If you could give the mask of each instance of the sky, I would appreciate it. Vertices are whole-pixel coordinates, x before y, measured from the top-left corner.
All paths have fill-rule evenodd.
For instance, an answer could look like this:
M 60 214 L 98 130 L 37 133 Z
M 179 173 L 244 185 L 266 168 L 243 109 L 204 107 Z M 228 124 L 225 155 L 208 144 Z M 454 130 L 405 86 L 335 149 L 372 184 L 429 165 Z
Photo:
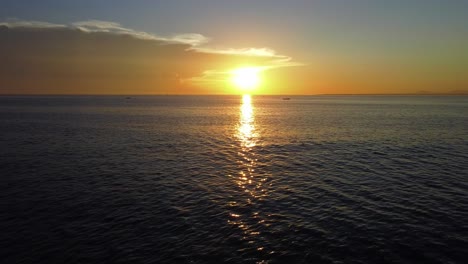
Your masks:
M 200 0 L 151 1 L 147 0 L 124 1 L 120 0 L 69 1 L 59 0 L 28 1 L 20 0 L 0 0 L 0 94 L 230 94 L 242 92 L 230 83 L 230 72 L 237 67 L 258 67 L 261 71 L 261 85 L 252 93 L 265 94 L 383 94 L 468 93 L 468 0 L 435 1 L 431 0 L 384 1 L 380 0 L 311 0 L 307 1 L 253 0 L 248 1 Z

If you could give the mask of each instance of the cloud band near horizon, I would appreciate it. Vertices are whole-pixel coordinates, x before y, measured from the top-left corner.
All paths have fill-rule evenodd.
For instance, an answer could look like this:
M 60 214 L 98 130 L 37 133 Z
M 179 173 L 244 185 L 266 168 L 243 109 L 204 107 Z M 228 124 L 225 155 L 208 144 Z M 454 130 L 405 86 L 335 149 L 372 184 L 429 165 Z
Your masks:
M 292 61 L 290 57 L 276 54 L 274 50 L 267 48 L 223 49 L 213 49 L 206 45 L 211 40 L 200 34 L 195 33 L 160 36 L 123 27 L 119 23 L 95 20 L 75 22 L 68 25 L 45 22 L 14 20 L 0 23 L 0 56 L 4 62 L 0 67 L 0 94 L 180 94 L 219 94 L 232 93 L 226 82 L 228 73 L 232 68 L 249 65 L 270 69 L 300 65 Z

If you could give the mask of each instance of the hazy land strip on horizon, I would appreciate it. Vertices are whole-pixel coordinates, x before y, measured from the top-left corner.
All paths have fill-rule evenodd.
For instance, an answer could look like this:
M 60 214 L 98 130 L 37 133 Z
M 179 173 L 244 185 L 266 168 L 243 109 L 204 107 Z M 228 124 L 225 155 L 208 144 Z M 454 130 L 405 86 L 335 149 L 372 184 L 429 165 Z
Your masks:
M 445 93 L 366 93 L 332 94 L 322 93 L 324 94 L 252 94 L 252 96 L 279 96 L 277 97 L 286 96 L 468 96 L 468 90 L 466 91 L 457 91 Z M 243 94 L 179 94 L 175 93 L 161 94 L 103 94 L 43 94 L 4 94 L 0 93 L 0 96 L 4 97 L 17 96 L 240 96 Z

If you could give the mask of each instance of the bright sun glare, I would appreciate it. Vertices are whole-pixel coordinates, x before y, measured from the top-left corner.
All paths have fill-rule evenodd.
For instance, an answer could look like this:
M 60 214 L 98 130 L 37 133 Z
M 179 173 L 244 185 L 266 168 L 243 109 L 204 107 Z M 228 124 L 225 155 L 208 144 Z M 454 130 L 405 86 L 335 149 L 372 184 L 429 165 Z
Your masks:
M 232 71 L 231 70 L 232 76 L 231 80 L 234 84 L 234 85 L 243 90 L 250 90 L 254 89 L 259 85 L 260 81 L 259 75 L 260 69 L 258 68 L 250 67 L 246 67 L 244 68 L 239 68 Z

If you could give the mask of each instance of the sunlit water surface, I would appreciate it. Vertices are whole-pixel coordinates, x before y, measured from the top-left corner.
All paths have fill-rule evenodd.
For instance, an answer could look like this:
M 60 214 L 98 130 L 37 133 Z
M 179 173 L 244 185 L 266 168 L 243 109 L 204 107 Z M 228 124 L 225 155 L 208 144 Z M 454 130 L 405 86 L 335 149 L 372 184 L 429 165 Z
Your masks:
M 281 97 L 231 96 L 84 97 L 0 97 L 0 259 L 2 263 L 374 263 L 462 263 L 468 259 L 468 97 L 340 96 L 294 97 L 283 101 Z

